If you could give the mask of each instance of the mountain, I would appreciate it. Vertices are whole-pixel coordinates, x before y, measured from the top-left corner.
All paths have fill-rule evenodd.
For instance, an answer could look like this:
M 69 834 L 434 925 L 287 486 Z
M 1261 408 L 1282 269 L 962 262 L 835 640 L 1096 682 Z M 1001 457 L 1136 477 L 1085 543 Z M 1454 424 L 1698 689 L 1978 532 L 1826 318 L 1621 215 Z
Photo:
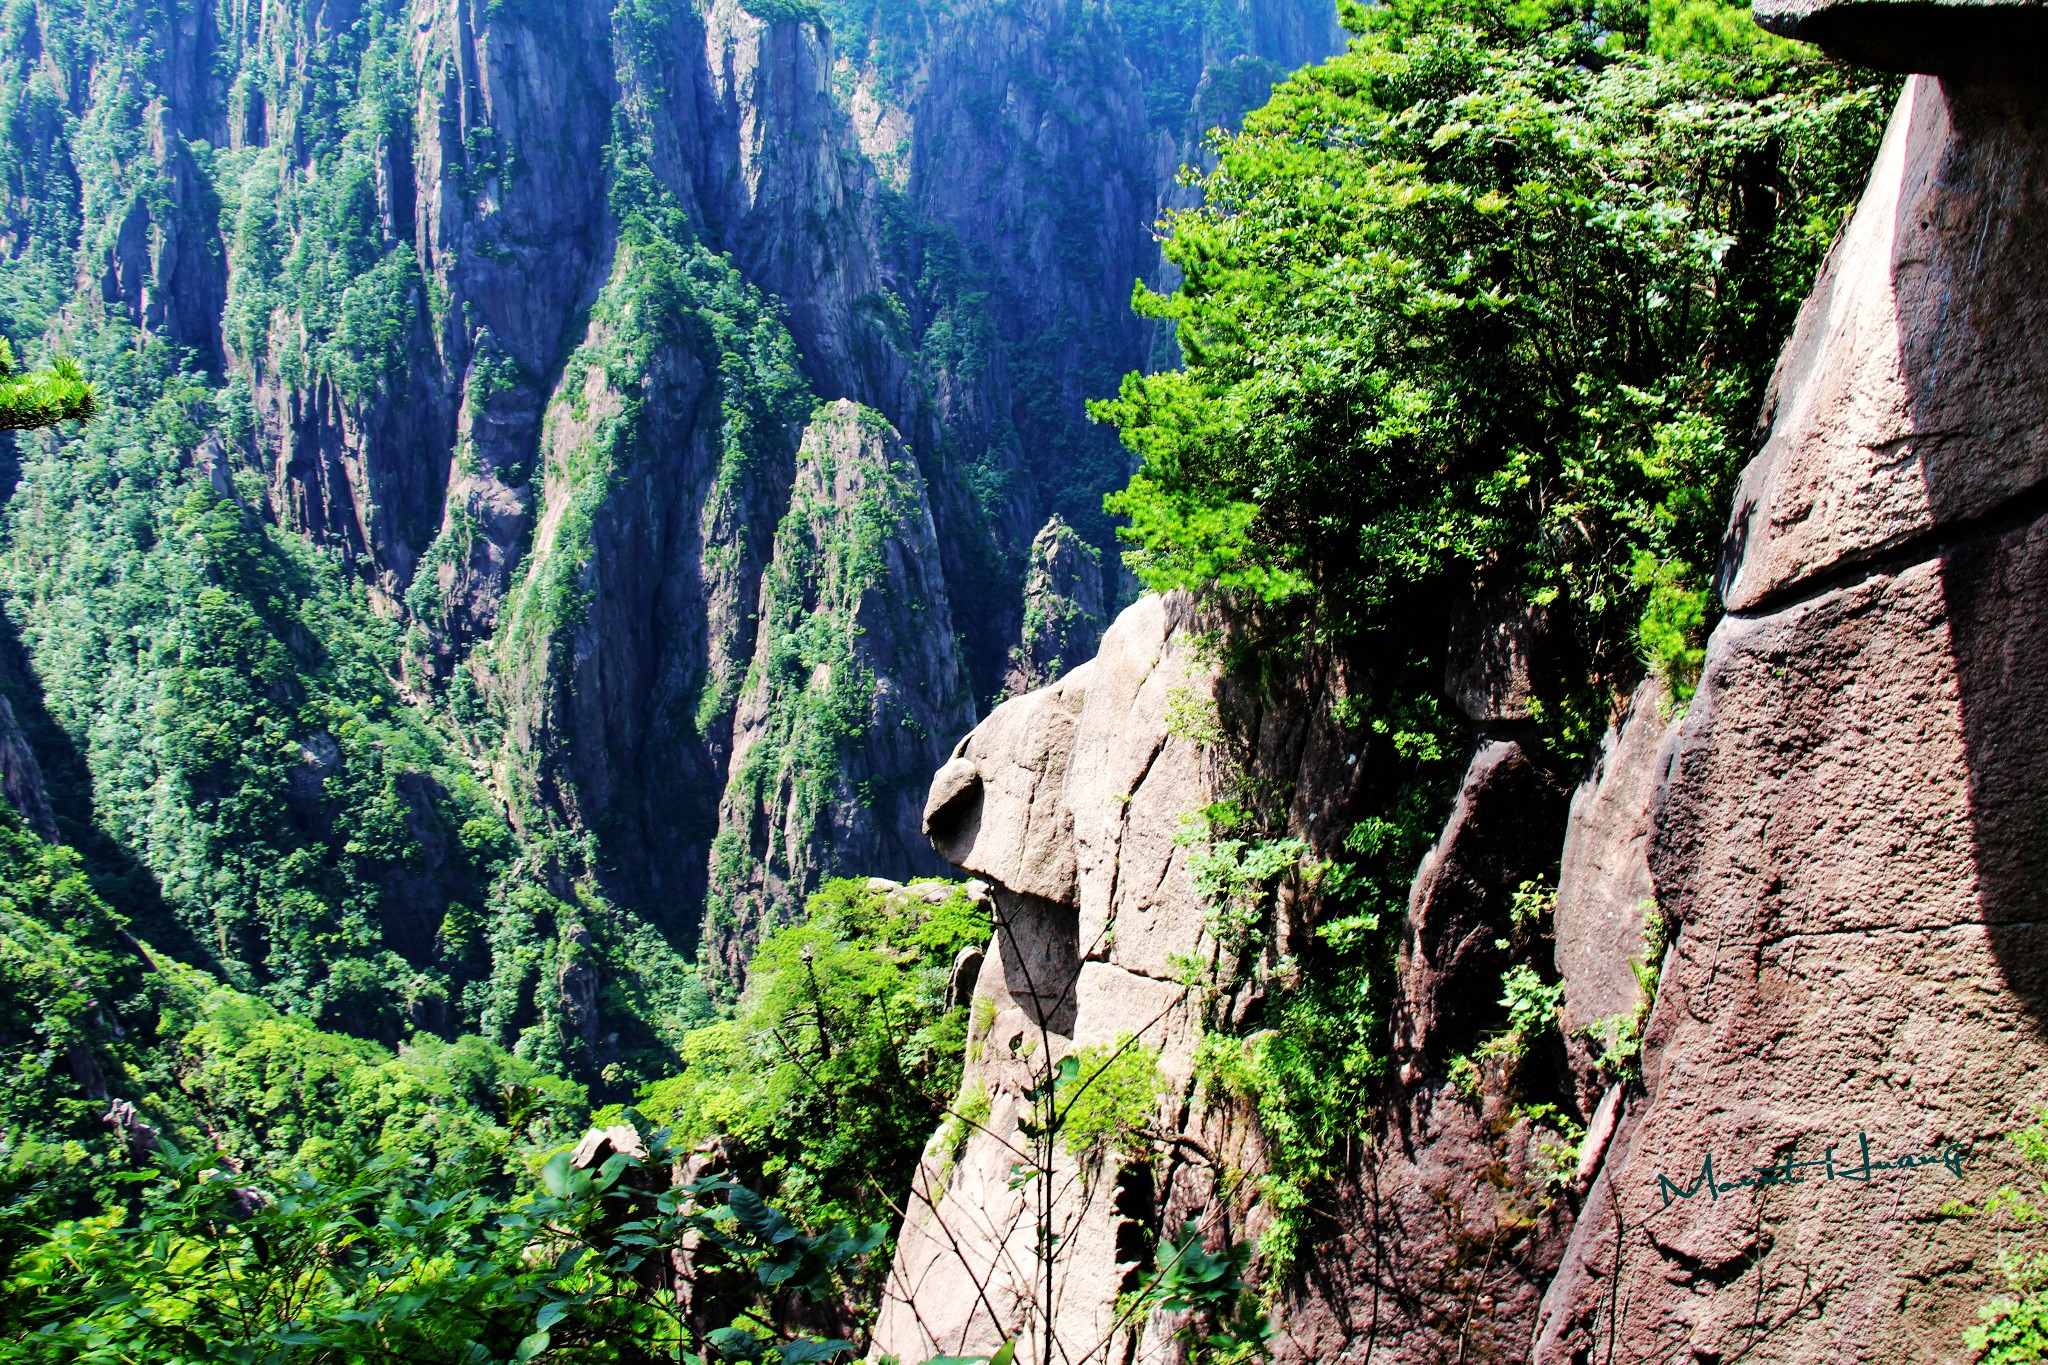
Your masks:
M 1172 360 L 1171 338 L 1128 307 L 1133 281 L 1162 278 L 1152 226 L 1207 125 L 1237 118 L 1286 70 L 1335 50 L 1334 14 L 1320 2 L 874 4 L 298 3 L 254 9 L 199 0 L 127 0 L 107 7 L 16 6 L 0 29 L 0 330 L 34 353 L 75 353 L 109 409 L 83 431 L 22 436 L 4 529 L 9 699 L 46 777 L 55 830 L 83 852 L 96 885 L 151 938 L 292 1010 L 377 1037 L 476 1027 L 547 1065 L 649 1077 L 690 1012 L 700 946 L 718 990 L 735 989 L 757 934 L 838 870 L 906 877 L 939 869 L 915 827 L 923 782 L 1037 639 L 1025 589 L 1034 538 L 1057 518 L 1094 581 L 1067 593 L 1099 625 L 1119 590 L 1101 497 L 1128 476 L 1127 456 L 1082 410 L 1127 371 Z

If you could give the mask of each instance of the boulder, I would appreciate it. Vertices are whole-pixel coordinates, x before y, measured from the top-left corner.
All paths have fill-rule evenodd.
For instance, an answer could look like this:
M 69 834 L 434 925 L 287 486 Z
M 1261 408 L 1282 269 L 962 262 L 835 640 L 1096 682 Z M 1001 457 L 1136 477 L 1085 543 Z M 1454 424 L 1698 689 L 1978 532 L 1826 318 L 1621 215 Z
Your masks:
M 874 1353 L 908 1360 L 987 1352 L 1021 1334 L 1020 1361 L 1044 1354 L 1030 1326 L 1043 1303 L 1037 1180 L 1019 1185 L 1015 1167 L 1030 1145 L 1022 1130 L 1047 1067 L 1083 1047 L 1116 1048 L 1126 1037 L 1153 1053 L 1169 1091 L 1161 1122 L 1181 1112 L 1192 1083 L 1195 1002 L 1174 971 L 1171 954 L 1204 950 L 1205 908 L 1186 878 L 1187 849 L 1174 843 L 1183 815 L 1209 801 L 1202 741 L 1174 731 L 1174 709 L 1214 712 L 1215 669 L 1194 648 L 1185 600 L 1148 596 L 1124 611 L 1104 636 L 1096 656 L 1050 685 L 1003 703 L 964 739 L 934 778 L 924 816 L 935 847 L 959 868 L 988 880 L 997 931 L 986 954 L 962 953 L 953 970 L 956 989 L 971 994 L 969 1048 L 957 1114 L 934 1135 L 917 1175 L 874 1335 Z M 1099 1360 L 1110 1339 L 1135 1342 L 1147 1324 L 1119 1324 L 1113 1301 L 1131 1282 L 1131 1212 L 1157 1206 L 1149 1167 L 1124 1168 L 1111 1152 L 1083 1161 L 1061 1147 L 1053 1154 L 1051 1226 L 1059 1248 L 1053 1298 L 1057 1356 Z

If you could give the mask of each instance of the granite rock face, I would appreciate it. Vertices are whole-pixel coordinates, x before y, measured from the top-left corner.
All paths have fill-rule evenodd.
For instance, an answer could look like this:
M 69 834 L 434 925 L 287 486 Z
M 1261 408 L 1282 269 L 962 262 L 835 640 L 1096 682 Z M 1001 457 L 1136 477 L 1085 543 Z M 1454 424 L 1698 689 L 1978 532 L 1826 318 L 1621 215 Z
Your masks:
M 1169 733 L 1167 708 L 1194 696 L 1213 701 L 1215 676 L 1193 653 L 1185 603 L 1147 596 L 1117 618 L 1094 658 L 1047 687 L 1004 703 L 963 740 L 933 786 L 924 817 L 935 847 L 956 866 L 992 883 L 998 928 L 975 984 L 961 1112 L 988 1106 L 978 1129 L 953 1123 L 935 1136 L 919 1172 L 875 1335 L 875 1350 L 908 1360 L 989 1351 L 1029 1327 L 1044 1304 L 1032 1191 L 1010 1188 L 1029 1090 L 1048 1059 L 1129 1036 L 1153 1052 L 1168 1089 L 1165 1112 L 1179 1113 L 1191 1086 L 1194 999 L 1177 979 L 1169 954 L 1202 952 L 1209 942 L 1202 904 L 1187 881 L 1186 850 L 1172 841 L 1182 813 L 1205 804 L 1211 781 L 1201 744 Z M 1113 1303 L 1133 1258 L 1118 1237 L 1138 1177 L 1109 1156 L 1086 1166 L 1061 1149 L 1054 1164 L 1052 1224 L 1060 1237 L 1052 1304 L 1060 1350 L 1069 1360 L 1100 1359 L 1116 1332 Z M 1148 1178 L 1142 1200 L 1149 1213 L 1160 1201 Z M 1033 1337 L 1019 1359 L 1043 1354 Z
M 2048 112 L 2026 87 L 1996 82 L 1914 82 L 1894 117 L 1861 206 L 1827 262 L 1780 361 L 1767 402 L 1768 438 L 1737 489 L 1723 565 L 1723 593 L 1729 609 L 1744 613 L 1787 591 L 1809 590 L 1820 576 L 1892 556 L 1924 557 L 1926 538 L 1952 526 L 1998 516 L 2048 476 L 2048 321 L 2039 308 L 2038 262 L 2048 253 Z
M 1561 1025 L 1568 1038 L 1611 1018 L 1632 1016 L 1644 998 L 1635 967 L 1656 965 L 1644 961 L 1646 918 L 1656 902 L 1647 856 L 1651 807 L 1663 775 L 1665 748 L 1678 729 L 1679 712 L 1667 710 L 1667 691 L 1661 680 L 1651 676 L 1636 689 L 1626 713 L 1607 733 L 1593 768 L 1573 795 L 1557 885 L 1554 928 L 1558 972 L 1566 990 Z
M 801 441 L 790 499 L 759 591 L 754 655 L 736 709 L 730 770 L 714 848 L 708 923 L 725 974 L 737 981 L 747 952 L 783 906 L 798 905 L 833 869 L 883 866 L 931 875 L 943 870 L 921 831 L 922 788 L 936 740 L 968 730 L 974 720 L 970 684 L 955 648 L 955 633 L 926 486 L 902 441 L 878 414 L 843 400 L 819 408 Z
M 963 665 L 975 698 L 998 696 L 1020 641 L 1041 672 L 1083 660 L 1102 609 L 1055 554 L 1044 590 L 1080 605 L 1071 629 L 1024 632 L 1032 539 L 1056 513 L 1096 547 L 1113 538 L 1100 498 L 1129 475 L 1116 435 L 1087 421 L 1083 403 L 1150 361 L 1164 333 L 1129 309 L 1131 284 L 1162 269 L 1152 227 L 1185 149 L 1291 69 L 1343 45 L 1329 0 L 1254 0 L 1152 31 L 1081 0 L 895 7 L 873 30 L 836 33 L 811 10 L 727 0 L 509 5 L 466 0 L 290 0 L 264 7 L 115 0 L 102 19 L 27 11 L 0 46 L 5 88 L 38 91 L 0 134 L 0 156 L 28 176 L 0 201 L 0 249 L 48 311 L 120 321 L 185 351 L 210 392 L 200 446 L 224 497 L 333 551 L 402 631 L 404 692 L 455 723 L 509 818 L 630 917 L 686 945 L 702 926 L 722 809 L 739 803 L 740 700 L 757 657 L 754 615 L 798 481 L 798 447 L 814 407 L 846 399 L 883 415 L 920 481 L 951 626 L 881 669 L 946 722 L 849 745 L 832 780 L 873 797 L 905 744 L 928 772 L 973 717 L 947 712 Z M 820 867 L 909 875 L 930 861 L 917 845 L 824 840 Z M 877 824 L 906 827 L 922 778 L 884 798 Z M 721 963 L 745 956 L 745 936 L 713 945 Z M 857 868 L 831 860 L 859 849 L 885 861 Z
M 1575 795 L 1522 736 L 1514 694 L 1541 623 L 1481 612 L 1464 624 L 1446 686 L 1481 730 L 1461 791 L 1414 884 L 1397 968 L 1392 1068 L 1370 1142 L 1326 1192 L 1333 1233 L 1305 1253 L 1274 1312 L 1280 1360 L 1948 1361 L 2000 1280 L 1993 1232 L 1942 1207 L 1985 1198 L 2008 1175 L 1991 1156 L 2048 1098 L 2048 760 L 2034 739 L 2048 718 L 2037 661 L 2048 641 L 2048 351 L 2042 245 L 2048 138 L 2038 101 L 2004 74 L 1971 68 L 1909 82 L 1865 197 L 1810 298 L 1772 386 L 1767 433 L 1733 508 L 1721 579 L 1727 604 L 1694 699 L 1677 715 L 1653 678 L 1623 708 Z M 1230 1196 L 1213 1172 L 1260 1170 L 1259 1133 L 1185 1073 L 1188 1011 L 1157 964 L 1213 941 L 1170 837 L 1172 814 L 1210 799 L 1220 770 L 1196 765 L 1184 708 L 1145 703 L 1160 672 L 1215 704 L 1292 793 L 1290 833 L 1343 828 L 1351 766 L 1315 725 L 1345 681 L 1312 665 L 1264 701 L 1186 663 L 1176 605 L 1144 601 L 1119 618 L 1096 662 L 998 709 L 936 774 L 925 825 L 944 856 L 994 883 L 1006 926 L 982 971 L 973 1084 L 990 1087 L 993 1135 L 1013 1131 L 1030 1071 L 1002 1041 L 1045 1021 L 1060 1046 L 1150 1027 L 1170 1083 L 1158 1125 L 1214 1160 L 1166 1163 L 1164 1180 L 1073 1172 L 1054 1300 L 1072 1358 L 1177 1359 L 1163 1319 L 1113 1339 L 1100 1310 L 1156 1228 L 1224 1207 L 1217 1235 L 1257 1235 L 1261 1208 Z M 897 1268 L 880 1348 L 905 1353 L 986 1349 L 1029 1314 L 1029 1213 L 1006 1188 L 1000 1142 L 958 1133 L 935 1140 Z M 1554 946 L 1566 1043 L 1522 1061 L 1513 1106 L 1490 1070 L 1454 1072 L 1504 1020 L 1494 995 L 1515 949 L 1515 892 L 1559 861 Z M 1575 1167 L 1560 1169 L 1528 1110 L 1543 1088 L 1587 1125 Z M 1595 1025 L 1622 1041 L 1641 1028 L 1638 1078 L 1583 1040 Z M 1146 921 L 1105 911 L 1135 881 L 1171 911 Z M 1274 917 L 1275 952 L 1309 926 L 1284 896 Z
M 1646 1033 L 1641 1090 L 1628 1103 L 1545 1309 L 1535 1360 L 1595 1360 L 1616 1339 L 1637 1359 L 1656 1346 L 1701 1360 L 1946 1361 L 1964 1358 L 1960 1335 L 1998 1284 L 1996 1252 L 1983 1221 L 1940 1217 L 1945 1202 L 1981 1200 L 2005 1178 L 1993 1154 L 2044 1100 L 2048 764 L 2034 738 L 2048 710 L 2035 659 L 2048 623 L 2048 523 L 2042 519 L 2041 400 L 2048 374 L 2040 327 L 2048 295 L 2032 241 L 2048 160 L 2038 105 L 1995 83 L 1918 78 L 1907 87 L 1869 189 L 1784 355 L 1768 441 L 1743 480 L 1725 567 L 1731 613 L 1718 627 L 1660 793 L 1647 857 L 1661 911 L 1677 927 Z
M 49 802 L 40 763 L 30 742 L 16 719 L 12 706 L 5 697 L 0 697 L 0 792 L 28 826 L 44 839 L 54 843 L 58 838 L 56 819 Z
M 1101 552 L 1089 544 L 1063 519 L 1055 514 L 1032 540 L 1029 568 L 1026 575 L 1022 640 L 1011 651 L 1010 669 L 1005 679 L 1005 690 L 1014 697 L 1050 682 L 1093 656 L 1107 621 L 1104 566 Z

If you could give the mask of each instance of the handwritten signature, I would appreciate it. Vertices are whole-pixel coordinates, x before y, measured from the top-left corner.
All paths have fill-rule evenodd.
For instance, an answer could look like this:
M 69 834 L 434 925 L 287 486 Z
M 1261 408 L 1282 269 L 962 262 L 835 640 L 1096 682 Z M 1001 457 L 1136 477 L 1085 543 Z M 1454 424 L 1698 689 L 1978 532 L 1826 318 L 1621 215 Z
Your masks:
M 1801 1172 L 1818 1169 L 1825 1173 L 1821 1178 L 1868 1181 L 1874 1171 L 1905 1170 L 1940 1165 L 1959 1177 L 1971 1151 L 1967 1146 L 1951 1143 L 1930 1153 L 1905 1155 L 1892 1160 L 1872 1160 L 1868 1134 L 1858 1132 L 1859 1159 L 1852 1163 L 1837 1160 L 1836 1145 L 1829 1145 L 1821 1159 L 1797 1161 L 1795 1150 L 1771 1165 L 1751 1167 L 1752 1173 L 1732 1180 L 1722 1178 L 1716 1173 L 1711 1153 L 1704 1157 L 1697 1177 L 1689 1185 L 1676 1182 L 1659 1172 L 1655 1185 L 1667 1210 L 1676 1199 L 1690 1199 L 1703 1190 L 1715 1201 L 1724 1192 L 1764 1186 L 1807 1183 Z

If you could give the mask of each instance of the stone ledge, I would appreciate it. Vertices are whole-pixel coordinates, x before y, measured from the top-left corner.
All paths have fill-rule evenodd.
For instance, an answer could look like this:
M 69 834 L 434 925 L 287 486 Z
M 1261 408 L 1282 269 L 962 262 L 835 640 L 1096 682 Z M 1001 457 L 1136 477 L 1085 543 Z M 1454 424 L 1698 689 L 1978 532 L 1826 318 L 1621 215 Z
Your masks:
M 1781 0 L 1756 0 L 1753 11 L 1757 23 L 1769 32 L 1819 45 L 1831 55 L 1890 72 L 1957 76 L 2007 76 L 2039 74 L 2048 69 L 2048 5 L 2037 0 Z

